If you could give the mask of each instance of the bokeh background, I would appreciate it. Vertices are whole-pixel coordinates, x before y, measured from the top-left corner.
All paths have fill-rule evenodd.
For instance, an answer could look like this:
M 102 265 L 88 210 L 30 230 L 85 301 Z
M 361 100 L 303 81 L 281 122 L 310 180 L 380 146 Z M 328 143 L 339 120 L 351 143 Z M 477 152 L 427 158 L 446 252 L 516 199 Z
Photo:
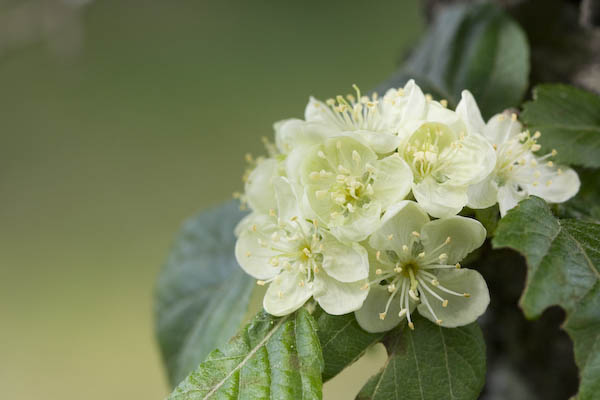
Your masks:
M 309 95 L 325 98 L 350 91 L 353 82 L 367 90 L 387 78 L 404 52 L 417 40 L 424 26 L 417 1 L 292 1 L 76 0 L 0 0 L 0 399 L 163 399 L 168 390 L 153 333 L 152 297 L 154 281 L 181 221 L 199 210 L 228 199 L 233 191 L 240 190 L 245 153 L 262 153 L 261 136 L 272 136 L 272 123 L 282 118 L 301 117 Z M 346 398 L 338 388 L 328 390 L 328 398 Z

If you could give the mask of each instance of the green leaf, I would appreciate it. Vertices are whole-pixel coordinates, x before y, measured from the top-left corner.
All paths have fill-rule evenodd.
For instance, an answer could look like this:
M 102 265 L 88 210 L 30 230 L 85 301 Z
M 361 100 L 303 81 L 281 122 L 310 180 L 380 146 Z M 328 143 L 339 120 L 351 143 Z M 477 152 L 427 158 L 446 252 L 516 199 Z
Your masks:
M 376 343 L 383 337 L 383 333 L 369 333 L 363 330 L 357 323 L 353 313 L 339 316 L 330 315 L 322 311 L 316 318 L 318 329 L 318 334 L 320 341 L 325 364 L 323 374 L 323 380 L 326 381 L 332 378 L 363 355 L 367 348 Z
M 176 388 L 168 399 L 172 400 L 219 399 L 322 399 L 322 386 L 321 375 L 323 368 L 323 361 L 315 321 L 305 308 L 283 318 L 275 318 L 264 312 L 259 313 L 243 330 L 220 349 L 213 351 L 205 361 Z
M 533 93 L 533 100 L 524 104 L 522 118 L 530 130 L 534 131 L 539 130 L 543 135 L 540 142 L 546 152 L 554 148 L 558 150 L 556 158 L 557 162 L 589 167 L 600 167 L 600 103 L 600 96 L 571 86 L 559 84 L 546 84 L 537 86 Z
M 177 238 L 157 283 L 155 304 L 156 324 L 156 331 L 171 383 L 175 385 L 187 376 L 214 349 L 221 345 L 239 329 L 247 309 L 248 301 L 255 282 L 241 270 L 234 257 L 234 227 L 244 214 L 240 212 L 237 203 L 231 202 L 220 207 L 203 213 L 187 221 Z
M 386 341 L 389 357 L 384 367 L 378 374 L 371 378 L 358 395 L 357 400 L 417 399 L 422 400 L 463 400 L 477 399 L 485 383 L 485 345 L 481 331 L 477 323 L 457 328 L 442 328 L 421 317 L 416 316 L 414 332 L 405 326 L 391 332 Z
M 592 220 L 596 222 L 600 221 L 600 170 L 578 168 L 577 172 L 581 181 L 581 186 L 579 191 L 576 196 L 565 203 L 555 205 L 558 215 L 562 218 L 572 218 Z
M 426 91 L 435 96 L 447 99 L 451 106 L 456 106 L 464 89 L 470 90 L 477 100 L 483 114 L 486 118 L 507 108 L 519 105 L 528 85 L 529 63 L 529 49 L 524 32 L 501 8 L 493 4 L 448 6 L 436 19 L 423 39 L 392 79 L 381 87 L 381 91 L 391 87 L 400 87 L 409 79 L 413 78 Z
M 593 222 L 555 218 L 544 201 L 536 196 L 521 202 L 500 221 L 492 243 L 494 247 L 510 247 L 525 256 L 528 268 L 526 286 L 520 301 L 521 306 L 527 318 L 537 318 L 548 306 L 559 305 L 568 312 L 565 328 L 574 342 L 575 356 L 581 379 L 578 400 L 593 399 L 600 389 L 600 279 L 600 224 Z

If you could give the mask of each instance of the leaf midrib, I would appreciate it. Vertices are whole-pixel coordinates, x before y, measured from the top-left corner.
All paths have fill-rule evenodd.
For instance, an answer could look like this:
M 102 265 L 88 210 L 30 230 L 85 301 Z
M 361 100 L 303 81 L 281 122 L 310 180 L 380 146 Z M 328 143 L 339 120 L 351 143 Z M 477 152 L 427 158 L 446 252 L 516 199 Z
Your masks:
M 218 383 L 206 394 L 203 400 L 207 400 L 229 380 L 233 374 L 243 367 L 256 353 L 259 349 L 265 345 L 266 343 L 279 328 L 283 323 L 289 319 L 289 316 L 285 316 L 287 317 L 281 319 L 254 348 L 251 349 L 243 360 L 234 368 Z

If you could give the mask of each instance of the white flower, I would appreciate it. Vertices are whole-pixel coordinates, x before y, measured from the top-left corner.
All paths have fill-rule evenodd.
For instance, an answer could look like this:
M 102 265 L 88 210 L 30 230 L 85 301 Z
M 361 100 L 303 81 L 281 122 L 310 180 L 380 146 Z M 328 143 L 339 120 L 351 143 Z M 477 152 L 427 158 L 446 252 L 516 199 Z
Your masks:
M 304 187 L 306 201 L 321 223 L 325 224 L 341 240 L 362 241 L 379 226 L 382 214 L 387 208 L 401 200 L 409 193 L 412 181 L 412 175 L 410 169 L 397 153 L 379 160 L 375 152 L 354 137 L 344 136 L 337 136 L 326 139 L 324 143 L 314 147 L 304 155 L 305 159 L 299 172 L 299 180 Z
M 268 213 L 270 209 L 276 208 L 276 204 L 275 193 L 273 185 L 273 180 L 277 178 L 285 175 L 285 170 L 278 159 L 271 158 L 258 160 L 254 169 L 250 172 L 245 180 L 245 193 L 243 197 L 244 201 L 249 205 L 252 210 L 261 213 Z
M 237 261 L 247 273 L 258 279 L 259 284 L 270 283 L 263 301 L 263 305 L 266 311 L 275 316 L 287 315 L 298 309 L 312 296 L 328 314 L 340 315 L 359 309 L 368 293 L 364 288 L 368 274 L 368 257 L 365 249 L 357 243 L 342 243 L 325 230 L 303 218 L 297 206 L 298 201 L 293 189 L 286 178 L 280 177 L 274 180 L 274 186 L 277 209 L 273 209 L 267 214 L 254 213 L 244 219 L 237 229 L 238 238 L 235 250 Z
M 410 315 L 415 309 L 426 318 L 445 327 L 456 327 L 472 323 L 485 311 L 489 302 L 488 288 L 482 276 L 476 270 L 462 269 L 458 263 L 468 254 L 482 245 L 487 232 L 477 220 L 456 216 L 432 221 L 417 203 L 405 200 L 387 214 L 384 225 L 369 238 L 369 243 L 375 253 L 371 263 L 372 278 L 369 294 L 362 308 L 355 313 L 358 322 L 362 328 L 370 332 L 380 332 L 392 329 L 406 317 L 410 328 L 415 329 Z
M 542 133 L 537 132 L 532 135 L 527 131 L 522 132 L 522 125 L 518 122 L 516 114 L 505 113 L 496 115 L 485 125 L 480 115 L 473 118 L 473 123 L 481 127 L 485 136 L 496 150 L 496 164 L 492 172 L 485 180 L 469 189 L 469 207 L 474 208 L 487 208 L 498 202 L 501 215 L 504 216 L 508 210 L 516 206 L 519 201 L 530 195 L 536 195 L 551 203 L 561 203 L 571 198 L 579 191 L 580 181 L 576 172 L 566 166 L 557 166 L 550 158 L 556 154 L 555 150 L 542 156 L 535 155 L 541 146 L 537 142 Z
M 338 134 L 351 132 L 360 136 L 376 153 L 385 154 L 393 152 L 401 142 L 397 134 L 402 110 L 407 98 L 402 101 L 394 99 L 398 92 L 392 89 L 381 100 L 375 92 L 371 97 L 361 95 L 359 88 L 355 84 L 356 96 L 349 94 L 345 97 L 340 95 L 335 98 L 328 99 L 325 103 L 311 97 L 305 111 L 305 121 L 315 123 L 319 123 L 337 131 Z
M 491 145 L 473 128 L 463 112 L 465 108 L 479 112 L 469 93 L 465 91 L 456 112 L 448 110 L 438 103 L 427 99 L 415 89 L 414 103 L 409 106 L 415 111 L 411 116 L 415 119 L 406 122 L 407 137 L 398 151 L 411 167 L 414 177 L 412 191 L 415 198 L 430 215 L 440 218 L 457 214 L 468 202 L 468 187 L 480 182 L 488 176 L 495 164 L 495 154 Z

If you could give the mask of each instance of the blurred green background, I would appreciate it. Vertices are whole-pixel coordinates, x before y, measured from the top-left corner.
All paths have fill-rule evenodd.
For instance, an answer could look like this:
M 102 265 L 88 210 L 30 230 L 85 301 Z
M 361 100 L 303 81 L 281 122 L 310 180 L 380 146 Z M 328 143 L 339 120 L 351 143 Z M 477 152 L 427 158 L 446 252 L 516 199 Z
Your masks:
M 352 82 L 368 90 L 389 76 L 402 53 L 419 38 L 422 22 L 417 1 L 299 1 L 102 1 L 0 0 L 0 305 L 0 397 L 4 399 L 162 399 L 168 391 L 153 334 L 152 299 L 154 281 L 181 221 L 201 209 L 229 198 L 232 192 L 241 188 L 245 152 L 262 153 L 261 136 L 272 135 L 272 123 L 282 118 L 301 117 L 309 94 L 323 98 L 350 91 Z M 340 392 L 329 390 L 329 398 L 344 398 Z

